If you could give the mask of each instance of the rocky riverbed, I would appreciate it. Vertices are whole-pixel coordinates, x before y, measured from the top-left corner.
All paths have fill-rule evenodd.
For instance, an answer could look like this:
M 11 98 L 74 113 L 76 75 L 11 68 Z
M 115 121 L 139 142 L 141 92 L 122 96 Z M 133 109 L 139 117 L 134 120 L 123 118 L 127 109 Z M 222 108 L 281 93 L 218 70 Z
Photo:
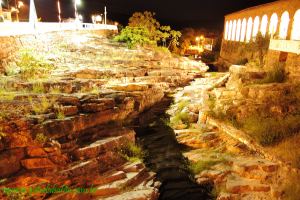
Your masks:
M 205 73 L 209 69 L 205 64 L 173 55 L 160 48 L 143 48 L 129 49 L 98 33 L 81 33 L 75 40 L 73 34 L 67 42 L 47 47 L 46 51 L 37 49 L 24 49 L 6 68 L 0 82 L 0 177 L 1 199 L 49 199 L 53 200 L 74 199 L 110 199 L 114 200 L 161 199 L 217 199 L 221 200 L 252 199 L 297 199 L 299 170 L 287 163 L 286 154 L 282 154 L 283 161 L 272 154 L 277 148 L 268 147 L 263 148 L 233 125 L 208 115 L 212 105 L 217 111 L 234 110 L 236 115 L 234 119 L 242 119 L 261 108 L 284 115 L 298 112 L 297 94 L 286 97 L 284 103 L 278 104 L 270 94 L 294 94 L 291 84 L 277 84 L 239 87 L 233 73 Z M 237 80 L 249 82 L 248 77 L 257 76 L 256 72 L 246 76 Z M 265 107 L 267 100 L 272 102 L 269 107 Z
M 79 35 L 85 38 L 83 44 L 75 41 L 51 48 L 46 52 L 39 52 L 32 49 L 19 57 L 10 65 L 16 67 L 16 72 L 8 73 L 11 68 L 6 69 L 6 76 L 1 76 L 1 112 L 0 119 L 1 129 L 0 157 L 1 199 L 132 199 L 157 199 L 159 195 L 159 187 L 161 183 L 156 179 L 155 173 L 146 168 L 141 159 L 135 157 L 134 153 L 136 133 L 128 124 L 140 114 L 162 100 L 166 94 L 177 87 L 186 85 L 196 77 L 200 77 L 208 69 L 203 63 L 191 61 L 186 58 L 176 57 L 159 49 L 150 49 L 140 48 L 131 50 L 100 35 L 88 33 Z M 50 71 L 33 71 L 23 68 L 31 65 L 52 67 Z M 43 56 L 43 61 L 34 60 L 35 55 Z M 50 187 L 52 192 L 41 191 Z M 35 61 L 27 65 L 30 59 Z M 43 77 L 37 76 L 43 73 Z

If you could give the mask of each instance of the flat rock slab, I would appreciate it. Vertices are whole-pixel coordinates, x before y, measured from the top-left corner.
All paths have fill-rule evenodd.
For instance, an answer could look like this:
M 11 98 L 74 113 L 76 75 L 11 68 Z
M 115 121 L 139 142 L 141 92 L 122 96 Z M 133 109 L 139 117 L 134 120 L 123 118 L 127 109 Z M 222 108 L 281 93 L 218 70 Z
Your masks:
M 128 130 L 130 131 L 121 136 L 110 137 L 99 140 L 85 147 L 81 148 L 80 148 L 74 152 L 74 155 L 76 159 L 81 160 L 93 158 L 97 157 L 100 154 L 105 152 L 106 151 L 111 151 L 115 149 L 119 148 L 129 143 L 130 142 L 135 142 L 135 133 L 136 132 Z
M 22 166 L 23 166 L 27 169 L 37 169 L 50 168 L 54 168 L 55 166 L 53 162 L 47 158 L 34 158 L 30 159 L 26 159 L 21 161 Z
M 270 187 L 269 185 L 261 184 L 260 181 L 252 179 L 248 179 L 237 176 L 231 176 L 230 178 L 229 176 L 226 182 L 226 188 L 229 192 L 237 194 L 251 192 L 266 192 L 270 191 Z

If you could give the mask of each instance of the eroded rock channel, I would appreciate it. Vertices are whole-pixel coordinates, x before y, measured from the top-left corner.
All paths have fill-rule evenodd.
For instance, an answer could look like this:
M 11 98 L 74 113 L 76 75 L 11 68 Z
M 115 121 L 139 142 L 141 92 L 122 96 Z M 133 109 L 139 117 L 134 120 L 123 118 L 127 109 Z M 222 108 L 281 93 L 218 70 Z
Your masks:
M 169 120 L 165 113 L 171 102 L 171 98 L 165 98 L 164 100 L 145 113 L 141 115 L 137 123 L 138 127 L 136 129 L 137 137 L 146 152 L 146 157 L 145 162 L 147 167 L 148 167 L 156 173 L 156 178 L 161 184 L 159 190 L 160 194 L 159 199 L 164 200 L 172 199 L 173 200 L 179 200 L 188 199 L 192 200 L 201 199 L 212 199 L 210 194 L 212 188 L 210 184 L 203 184 L 201 185 L 197 184 L 188 168 L 188 161 L 183 157 L 182 153 L 183 147 L 179 145 L 176 139 L 175 134 L 173 129 L 166 125 L 166 121 Z
M 204 64 L 151 49 L 144 49 L 128 50 L 125 46 L 115 43 L 98 33 L 78 33 L 87 40 L 81 44 L 72 44 L 71 40 L 67 44 L 59 46 L 52 46 L 32 52 L 44 57 L 43 62 L 36 60 L 39 65 L 49 61 L 47 66 L 51 64 L 51 70 L 46 72 L 43 68 L 43 76 L 36 80 L 28 79 L 28 74 L 18 74 L 14 76 L 2 76 L 3 80 L 0 84 L 3 89 L 0 101 L 1 114 L 0 119 L 1 130 L 0 153 L 0 164 L 1 190 L 0 199 L 47 199 L 55 200 L 70 199 L 111 199 L 115 200 L 152 199 L 162 199 L 172 199 L 170 190 L 176 191 L 178 186 L 179 194 L 173 197 L 178 199 L 190 192 L 196 197 L 206 197 L 206 190 L 194 183 L 189 173 L 185 169 L 185 162 L 174 136 L 165 130 L 172 131 L 157 120 L 158 126 L 151 126 L 153 121 L 139 124 L 141 129 L 132 126 L 132 120 L 146 115 L 142 113 L 153 107 L 152 111 L 156 109 L 162 112 L 166 107 L 154 106 L 163 100 L 166 94 L 178 87 L 186 85 L 195 78 L 203 75 L 207 68 Z M 159 166 L 157 171 L 151 167 L 151 157 L 146 157 L 147 168 L 140 159 L 136 159 L 136 131 L 143 139 L 143 131 L 145 137 L 159 135 L 161 141 L 169 141 L 168 146 L 164 146 L 160 143 L 149 139 L 155 145 L 162 146 L 156 150 L 148 147 L 145 141 L 144 146 L 146 151 L 155 150 L 152 154 L 156 154 L 157 159 L 167 158 L 169 162 L 155 161 Z M 173 168 L 163 167 L 164 162 L 167 166 L 173 162 Z M 24 55 L 20 55 L 19 62 L 24 62 Z M 57 37 L 53 37 L 53 43 L 58 44 Z M 26 56 L 33 56 L 31 52 L 27 52 Z M 174 180 L 169 179 L 173 173 Z M 66 33 L 65 37 L 73 36 Z M 51 53 L 52 57 L 46 57 Z

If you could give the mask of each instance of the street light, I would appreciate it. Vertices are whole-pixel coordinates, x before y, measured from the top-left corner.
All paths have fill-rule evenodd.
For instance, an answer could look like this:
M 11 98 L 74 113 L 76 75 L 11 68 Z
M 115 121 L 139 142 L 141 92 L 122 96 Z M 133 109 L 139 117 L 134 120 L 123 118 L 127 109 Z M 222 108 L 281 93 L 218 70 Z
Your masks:
M 57 1 L 58 13 L 58 19 L 60 23 L 61 21 L 61 12 L 60 1 L 59 0 Z
M 74 0 L 74 4 L 75 14 L 75 21 L 78 21 L 79 20 L 78 15 L 77 6 L 80 6 L 82 2 L 80 1 L 82 0 Z

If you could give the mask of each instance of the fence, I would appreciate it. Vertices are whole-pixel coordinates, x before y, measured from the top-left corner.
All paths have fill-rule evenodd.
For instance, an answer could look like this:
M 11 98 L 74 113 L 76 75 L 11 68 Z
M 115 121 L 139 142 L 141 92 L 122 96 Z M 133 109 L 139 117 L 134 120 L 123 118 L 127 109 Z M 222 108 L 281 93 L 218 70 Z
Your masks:
M 77 23 L 73 22 L 67 23 L 55 23 L 39 22 L 35 23 L 23 22 L 2 22 L 4 23 L 0 23 L 0 36 L 10 36 L 28 34 L 35 34 L 49 32 L 57 31 L 74 30 L 117 30 L 117 26 L 113 25 L 98 24 L 86 23 Z

